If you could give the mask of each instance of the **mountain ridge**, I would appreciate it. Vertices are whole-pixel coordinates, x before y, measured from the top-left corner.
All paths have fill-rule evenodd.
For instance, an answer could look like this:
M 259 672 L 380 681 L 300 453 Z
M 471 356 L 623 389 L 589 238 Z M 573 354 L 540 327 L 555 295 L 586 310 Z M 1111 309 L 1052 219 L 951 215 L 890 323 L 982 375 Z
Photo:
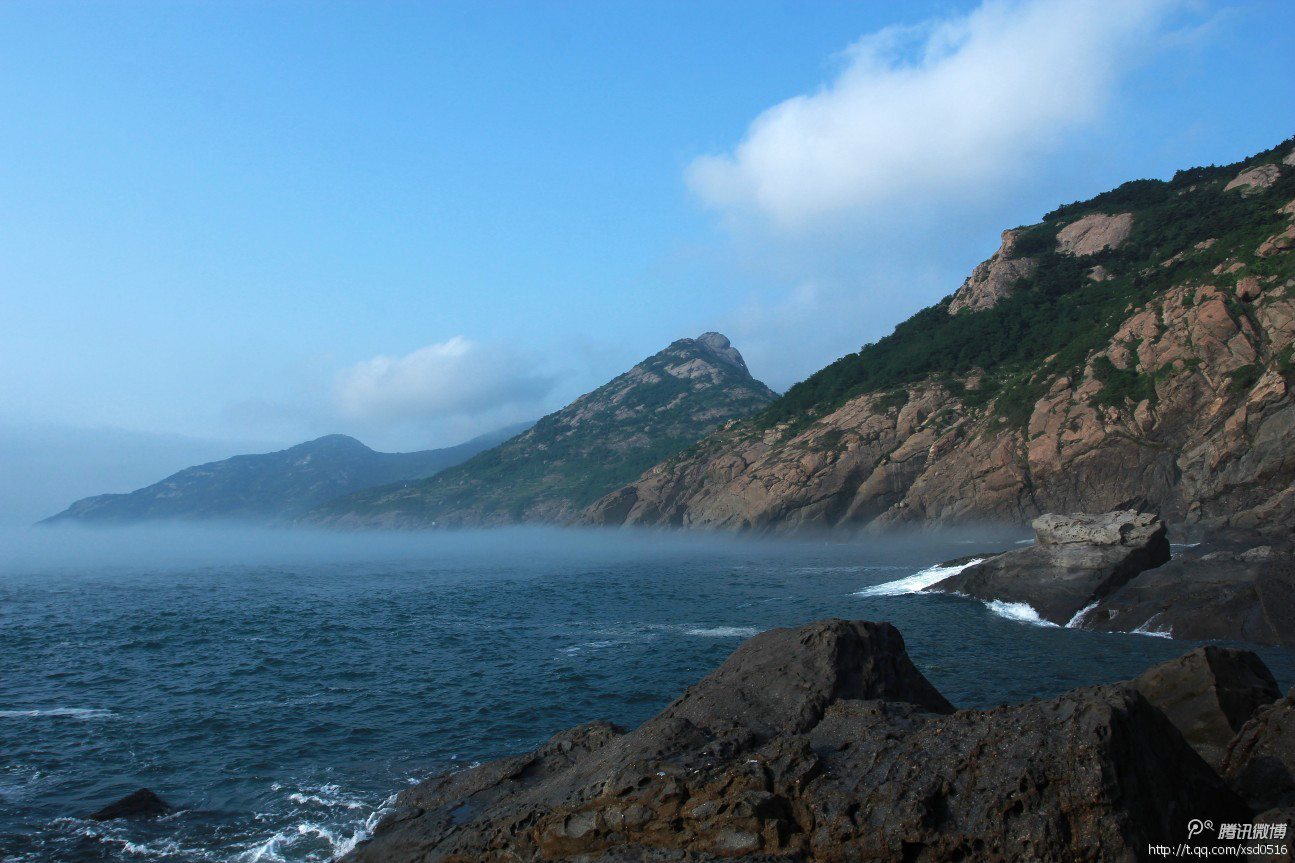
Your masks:
M 1229 527 L 1266 530 L 1295 518 L 1295 411 L 1290 392 L 1295 314 L 1295 138 L 1232 165 L 1180 170 L 1171 181 L 1139 180 L 1048 213 L 1040 223 L 1004 231 L 1002 246 L 950 296 L 899 324 L 891 335 L 833 363 L 791 388 L 759 415 L 720 431 L 589 506 L 579 520 L 589 524 L 665 526 L 779 533 L 810 529 L 878 529 L 897 524 L 947 524 L 985 520 L 1027 521 L 1046 511 L 1108 511 L 1132 503 L 1162 510 L 1167 518 L 1198 531 Z
M 304 522 L 346 527 L 417 527 L 484 526 L 525 522 L 562 523 L 575 516 L 583 507 L 724 423 L 756 412 L 775 398 L 777 394 L 752 377 L 740 353 L 721 333 L 707 332 L 695 339 L 680 339 L 558 411 L 539 420 L 531 429 L 427 481 L 394 485 L 365 491 L 331 502 L 306 515 Z
M 511 426 L 451 447 L 407 453 L 381 453 L 346 435 L 330 434 L 271 453 L 243 454 L 186 468 L 150 485 L 124 494 L 103 494 L 80 499 L 61 512 L 39 522 L 44 526 L 64 523 L 117 524 L 162 520 L 228 520 L 270 523 L 294 517 L 327 500 L 363 488 L 399 480 L 426 477 L 471 457 L 515 432 L 520 427 Z

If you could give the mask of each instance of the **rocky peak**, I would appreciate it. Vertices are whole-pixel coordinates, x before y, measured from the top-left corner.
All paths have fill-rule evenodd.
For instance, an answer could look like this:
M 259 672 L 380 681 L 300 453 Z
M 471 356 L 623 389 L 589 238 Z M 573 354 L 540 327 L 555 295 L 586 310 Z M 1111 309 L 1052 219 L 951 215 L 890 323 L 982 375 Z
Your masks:
M 681 338 L 611 380 L 537 422 L 531 429 L 470 460 L 422 482 L 376 489 L 333 502 L 309 516 L 315 523 L 415 527 L 483 526 L 524 522 L 560 523 L 666 457 L 688 447 L 728 421 L 747 417 L 766 407 L 777 395 L 750 375 L 739 352 L 720 333 L 708 332 L 696 338 Z
M 710 331 L 702 334 L 694 341 L 718 359 L 741 370 L 744 374 L 749 375 L 749 371 L 740 352 L 731 346 L 729 339 L 721 333 Z
M 950 316 L 963 310 L 976 311 L 992 308 L 1001 299 L 1009 295 L 1016 282 L 1033 274 L 1037 267 L 1037 262 L 1030 257 L 1014 258 L 1016 241 L 1020 234 L 1019 230 L 1010 229 L 1002 232 L 1000 248 L 987 260 L 978 265 L 955 294 L 948 308 Z

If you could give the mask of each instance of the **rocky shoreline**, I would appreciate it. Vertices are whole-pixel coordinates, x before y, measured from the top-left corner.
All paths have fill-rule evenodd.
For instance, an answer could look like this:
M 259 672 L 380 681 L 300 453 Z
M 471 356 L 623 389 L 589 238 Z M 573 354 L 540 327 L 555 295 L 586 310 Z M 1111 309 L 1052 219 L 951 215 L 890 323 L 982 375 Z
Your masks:
M 561 732 L 533 752 L 431 779 L 403 791 L 372 837 L 342 859 L 347 863 L 413 863 L 417 861 L 702 861 L 735 858 L 772 861 L 1103 860 L 1153 859 L 1155 847 L 1187 843 L 1198 853 L 1234 844 L 1222 825 L 1247 825 L 1246 836 L 1288 834 L 1295 808 L 1295 689 L 1283 699 L 1259 657 L 1242 650 L 1207 646 L 1149 671 L 1134 681 L 1076 689 L 1053 699 L 983 710 L 957 710 L 913 667 L 899 631 L 884 622 L 825 620 L 797 628 L 770 630 L 743 643 L 725 663 L 633 732 L 599 721 Z
M 1101 631 L 1134 632 L 1197 640 L 1233 640 L 1287 646 L 1295 645 L 1295 547 L 1290 537 L 1229 530 L 1171 555 L 1167 527 L 1157 515 L 1128 510 L 1096 514 L 1046 514 L 1034 520 L 1035 545 L 993 556 L 927 588 L 934 592 L 956 593 L 984 600 L 1027 604 L 1043 619 L 1059 625 Z

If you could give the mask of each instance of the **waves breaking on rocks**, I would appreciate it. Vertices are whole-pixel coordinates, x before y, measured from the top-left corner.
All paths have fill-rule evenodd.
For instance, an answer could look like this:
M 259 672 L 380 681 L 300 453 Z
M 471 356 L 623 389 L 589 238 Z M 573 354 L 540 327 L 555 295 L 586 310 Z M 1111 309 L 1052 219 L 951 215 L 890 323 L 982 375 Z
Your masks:
M 955 543 L 892 548 L 881 545 L 743 543 L 726 547 L 656 541 L 651 554 L 515 555 L 385 558 L 246 565 L 34 569 L 0 578 L 7 650 L 0 652 L 0 737 L 6 741 L 7 764 L 0 766 L 0 859 L 17 863 L 91 863 L 135 859 L 165 863 L 326 861 L 368 834 L 392 792 L 421 777 L 456 770 L 535 747 L 557 730 L 599 717 L 629 727 L 648 719 L 755 633 L 836 614 L 889 619 L 904 631 L 915 664 L 952 702 L 968 707 L 1012 703 L 1138 672 L 1191 646 L 1165 640 L 1024 626 L 989 614 L 980 603 L 912 599 L 867 588 L 932 575 L 930 561 L 966 552 Z M 87 815 L 139 787 L 148 787 L 177 809 L 160 819 L 92 822 Z M 1290 651 L 1264 654 L 1271 668 L 1291 668 Z

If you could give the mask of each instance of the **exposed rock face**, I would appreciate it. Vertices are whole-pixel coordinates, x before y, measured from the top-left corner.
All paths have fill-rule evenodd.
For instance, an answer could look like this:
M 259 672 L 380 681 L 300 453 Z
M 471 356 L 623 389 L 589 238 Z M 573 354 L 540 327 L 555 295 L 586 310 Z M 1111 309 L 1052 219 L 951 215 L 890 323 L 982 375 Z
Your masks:
M 149 818 L 163 815 L 171 811 L 171 807 L 149 789 L 141 788 L 88 816 L 90 820 L 103 821 L 127 818 Z
M 1281 694 L 1271 673 L 1259 657 L 1249 651 L 1208 645 L 1150 669 L 1132 681 L 1131 685 L 1166 715 L 1196 752 L 1215 770 L 1220 770 L 1230 743 L 1258 709 L 1280 698 Z
M 1037 546 L 1088 545 L 1106 547 L 1124 546 L 1130 548 L 1154 545 L 1167 561 L 1169 551 L 1163 522 L 1153 514 L 1134 511 L 1123 511 L 1101 514 L 1044 514 L 1032 522 Z
M 953 713 L 903 655 L 902 639 L 889 625 L 830 621 L 760 635 L 658 716 L 629 734 L 601 722 L 562 732 L 530 754 L 430 780 L 400 794 L 393 814 L 345 860 L 349 863 L 461 860 L 700 861 L 721 859 L 938 861 L 956 859 L 1142 859 L 1148 844 L 1185 841 L 1187 820 L 1199 811 L 1230 821 L 1246 821 L 1249 813 L 1158 710 L 1127 686 L 1100 686 L 1075 691 L 1054 700 L 992 710 Z
M 1126 240 L 1133 226 L 1134 217 L 1132 213 L 1104 214 L 1098 213 L 1085 216 L 1062 228 L 1057 235 L 1057 249 L 1062 252 L 1077 256 L 1087 256 L 1108 248 L 1117 248 Z
M 1019 232 L 1012 230 L 1002 232 L 1002 242 L 998 251 L 990 258 L 978 265 L 954 296 L 948 307 L 948 313 L 952 315 L 964 310 L 977 311 L 991 308 L 1004 297 L 1010 295 L 1012 289 L 1019 280 L 1033 274 L 1037 268 L 1037 261 L 1027 257 L 1021 258 L 1014 257 L 1014 245 Z
M 431 527 L 486 526 L 525 522 L 566 522 L 592 501 L 628 481 L 663 458 L 690 445 L 729 420 L 746 417 L 766 406 L 777 394 L 751 376 L 739 352 L 720 333 L 708 332 L 697 338 L 679 340 L 508 441 L 426 481 L 372 489 L 333 501 L 306 515 L 305 522 L 344 527 Z
M 1263 708 L 1244 726 L 1231 744 L 1223 760 L 1222 774 L 1237 792 L 1258 812 L 1279 807 L 1295 807 L 1295 690 L 1291 690 L 1282 700 Z
M 1027 548 L 1011 551 L 965 569 L 927 589 L 939 592 L 956 592 L 981 599 L 1029 604 L 1042 618 L 1064 626 L 1081 611 L 1115 590 L 1139 573 L 1170 560 L 1170 551 L 1164 524 L 1154 515 L 1127 510 L 1099 515 L 1044 515 L 1034 521 L 1037 543 Z
M 1275 164 L 1264 164 L 1242 171 L 1223 188 L 1227 191 L 1240 188 L 1243 192 L 1267 188 L 1275 183 L 1280 173 L 1280 167 Z
M 1102 601 L 1081 619 L 1083 629 L 1151 632 L 1196 640 L 1235 639 L 1267 644 L 1295 645 L 1295 558 L 1291 545 L 1267 536 L 1209 542 L 1179 552 L 1169 563 L 1141 574 Z
M 709 350 L 714 356 L 738 369 L 743 373 L 749 375 L 748 369 L 740 352 L 731 346 L 729 339 L 720 333 L 711 331 L 704 333 L 696 339 L 698 345 Z

